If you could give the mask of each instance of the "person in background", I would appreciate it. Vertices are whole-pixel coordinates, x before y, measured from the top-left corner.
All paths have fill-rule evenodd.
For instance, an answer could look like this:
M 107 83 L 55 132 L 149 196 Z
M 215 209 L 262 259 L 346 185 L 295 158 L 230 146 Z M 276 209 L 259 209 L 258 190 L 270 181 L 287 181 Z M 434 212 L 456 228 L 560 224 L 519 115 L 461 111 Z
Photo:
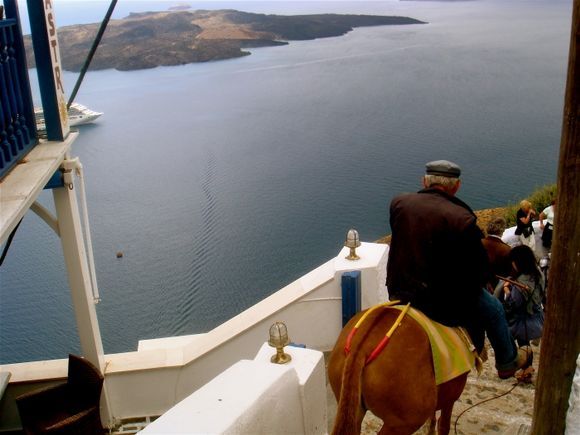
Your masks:
M 511 262 L 510 255 L 511 247 L 501 239 L 501 237 L 507 225 L 506 220 L 502 217 L 496 217 L 488 223 L 486 230 L 487 236 L 481 241 L 487 253 L 491 269 L 489 283 L 494 290 L 500 280 L 496 276 L 501 276 L 506 277 L 511 275 Z
M 399 195 L 392 200 L 390 207 L 390 223 L 392 234 L 387 266 L 387 283 L 390 299 L 408 303 L 432 319 L 448 326 L 463 326 L 467 328 L 476 348 L 481 350 L 486 332 L 495 353 L 496 367 L 500 378 L 505 379 L 514 375 L 518 369 L 528 367 L 530 362 L 525 350 L 517 348 L 511 336 L 502 304 L 484 289 L 490 272 L 489 261 L 481 240 L 483 235 L 476 222 L 477 218 L 468 205 L 455 196 L 461 185 L 460 179 L 461 169 L 457 164 L 444 160 L 427 162 L 425 175 L 422 181 L 424 189 L 416 193 Z
M 545 208 L 539 215 L 540 227 L 543 231 L 542 236 L 542 244 L 547 250 L 551 249 L 553 233 L 554 220 L 554 216 L 556 205 L 556 200 L 552 200 L 551 205 Z M 546 219 L 546 224 L 544 224 L 544 219 Z
M 518 285 L 504 281 L 503 288 L 505 297 L 504 306 L 510 330 L 519 347 L 529 346 L 531 340 L 536 340 L 540 338 L 543 330 L 544 316 L 542 304 L 545 287 L 544 277 L 537 265 L 533 251 L 529 247 L 521 245 L 513 248 L 510 255 L 515 273 L 515 281 Z
M 532 208 L 532 204 L 527 200 L 523 199 L 520 203 L 520 208 L 516 214 L 516 228 L 515 233 L 519 238 L 521 244 L 529 247 L 533 252 L 535 249 L 535 243 L 534 230 L 532 224 L 532 218 L 536 215 L 536 211 Z

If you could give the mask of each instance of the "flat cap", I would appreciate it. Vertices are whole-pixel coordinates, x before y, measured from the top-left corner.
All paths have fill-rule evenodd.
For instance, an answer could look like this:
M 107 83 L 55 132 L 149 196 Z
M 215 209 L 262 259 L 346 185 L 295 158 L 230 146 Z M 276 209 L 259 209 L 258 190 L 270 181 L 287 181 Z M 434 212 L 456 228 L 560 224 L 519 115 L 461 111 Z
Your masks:
M 439 160 L 435 161 L 432 161 L 426 164 L 426 175 L 434 175 L 447 177 L 452 178 L 459 178 L 461 172 L 461 168 L 456 164 L 452 162 L 445 160 Z

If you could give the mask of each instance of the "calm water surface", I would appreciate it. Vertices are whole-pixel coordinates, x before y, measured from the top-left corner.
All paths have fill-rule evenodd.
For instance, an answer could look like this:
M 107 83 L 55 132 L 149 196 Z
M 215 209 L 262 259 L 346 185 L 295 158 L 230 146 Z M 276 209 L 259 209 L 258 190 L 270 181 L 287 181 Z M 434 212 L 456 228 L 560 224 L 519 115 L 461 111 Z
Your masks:
M 342 37 L 292 43 L 288 46 L 256 49 L 248 57 L 225 61 L 131 72 L 101 71 L 88 73 L 77 100 L 106 114 L 94 125 L 83 127 L 73 150 L 85 167 L 96 267 L 102 301 L 97 308 L 106 353 L 135 350 L 139 339 L 196 333 L 209 330 L 337 254 L 347 229 L 357 227 L 364 241 L 373 241 L 388 232 L 388 202 L 397 192 L 417 190 L 425 161 L 447 157 L 463 166 L 464 182 L 460 196 L 475 208 L 498 206 L 526 195 L 537 186 L 555 181 L 570 28 L 571 2 L 515 1 L 450 3 L 392 2 L 291 2 L 221 3 L 217 6 L 267 13 L 311 13 L 330 12 L 404 15 L 427 21 L 428 25 L 360 28 Z M 0 273 L 0 363 L 63 357 L 79 348 L 59 240 L 38 217 L 27 214 Z M 104 2 L 61 2 L 57 11 L 61 25 L 99 20 L 107 8 Z M 168 2 L 120 2 L 119 18 L 131 11 L 167 9 Z M 67 89 L 71 90 L 77 75 L 66 74 Z M 51 193 L 44 193 L 41 201 L 52 208 Z M 195 8 L 209 7 L 207 3 L 194 3 Z

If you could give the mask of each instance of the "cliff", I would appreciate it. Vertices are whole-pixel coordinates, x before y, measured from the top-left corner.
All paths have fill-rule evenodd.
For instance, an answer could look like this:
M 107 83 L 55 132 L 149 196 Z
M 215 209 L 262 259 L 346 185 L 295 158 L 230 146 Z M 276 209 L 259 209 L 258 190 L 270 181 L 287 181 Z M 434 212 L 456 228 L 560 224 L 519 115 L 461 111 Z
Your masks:
M 341 15 L 333 14 L 290 16 L 256 14 L 229 10 L 208 11 L 202 10 L 193 12 L 181 10 L 177 11 L 134 13 L 121 20 L 111 20 L 91 65 L 91 69 L 105 69 L 132 70 L 156 67 L 162 65 L 175 65 L 233 58 L 248 55 L 246 48 L 286 44 L 291 40 L 305 40 L 343 35 L 355 27 L 387 25 L 424 24 L 420 21 L 405 17 L 358 15 Z M 98 29 L 99 23 L 61 27 L 57 29 L 63 66 L 65 70 L 80 71 Z M 34 67 L 30 37 L 26 36 L 25 41 L 27 48 L 29 66 Z
M 496 208 L 486 209 L 475 211 L 474 212 L 477 217 L 477 223 L 481 230 L 485 232 L 487 226 L 491 220 L 497 217 L 504 217 L 509 209 L 506 207 L 500 207 Z M 391 234 L 382 237 L 375 242 L 378 243 L 390 244 L 391 238 Z

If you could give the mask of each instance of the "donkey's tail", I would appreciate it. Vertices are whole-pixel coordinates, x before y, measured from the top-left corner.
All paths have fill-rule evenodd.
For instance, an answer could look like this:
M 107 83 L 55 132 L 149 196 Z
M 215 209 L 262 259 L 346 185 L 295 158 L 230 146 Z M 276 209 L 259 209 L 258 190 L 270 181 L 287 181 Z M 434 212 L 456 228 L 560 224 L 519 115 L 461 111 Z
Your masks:
M 365 364 L 366 359 L 363 352 L 354 351 L 349 354 L 345 361 L 342 376 L 340 398 L 337 407 L 337 414 L 332 433 L 332 435 L 351 435 L 360 433 L 360 425 L 361 421 L 364 416 L 364 410 L 362 404 L 362 374 Z

